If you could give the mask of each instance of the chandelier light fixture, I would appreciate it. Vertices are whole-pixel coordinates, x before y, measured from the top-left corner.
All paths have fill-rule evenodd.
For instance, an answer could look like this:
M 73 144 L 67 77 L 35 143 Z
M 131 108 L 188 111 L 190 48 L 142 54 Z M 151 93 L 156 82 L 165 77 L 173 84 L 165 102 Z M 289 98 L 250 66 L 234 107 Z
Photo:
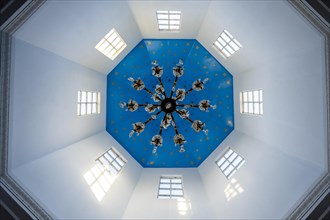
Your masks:
M 200 120 L 192 120 L 189 116 L 188 108 L 198 108 L 202 111 L 208 112 L 210 108 L 216 109 L 216 105 L 211 105 L 209 100 L 202 100 L 197 104 L 184 104 L 183 102 L 185 98 L 190 92 L 203 90 L 205 84 L 208 80 L 208 78 L 203 80 L 199 79 L 193 82 L 191 88 L 187 90 L 179 88 L 176 90 L 176 85 L 178 80 L 184 73 L 184 67 L 182 59 L 179 59 L 179 63 L 173 68 L 173 74 L 175 77 L 169 96 L 167 96 L 161 77 L 163 74 L 163 67 L 159 67 L 156 60 L 152 62 L 152 75 L 158 78 L 159 84 L 155 86 L 155 94 L 146 88 L 145 83 L 140 78 L 134 79 L 131 77 L 127 79 L 132 82 L 132 86 L 136 91 L 144 90 L 150 95 L 154 102 L 153 104 L 149 103 L 139 104 L 138 102 L 131 99 L 127 102 L 120 102 L 120 107 L 128 111 L 135 112 L 139 107 L 144 107 L 145 111 L 152 115 L 144 122 L 137 122 L 132 124 L 133 128 L 128 137 L 132 137 L 135 132 L 138 135 L 143 132 L 150 121 L 157 119 L 158 115 L 164 112 L 164 116 L 160 124 L 159 133 L 154 135 L 151 140 L 151 143 L 154 147 L 152 153 L 155 154 L 158 147 L 162 146 L 163 140 L 162 131 L 172 125 L 176 134 L 173 139 L 175 146 L 179 145 L 180 149 L 179 152 L 184 152 L 185 150 L 184 144 L 186 141 L 183 135 L 178 130 L 173 114 L 177 113 L 181 118 L 190 122 L 192 127 L 195 132 L 203 131 L 207 136 L 208 132 L 205 124 Z

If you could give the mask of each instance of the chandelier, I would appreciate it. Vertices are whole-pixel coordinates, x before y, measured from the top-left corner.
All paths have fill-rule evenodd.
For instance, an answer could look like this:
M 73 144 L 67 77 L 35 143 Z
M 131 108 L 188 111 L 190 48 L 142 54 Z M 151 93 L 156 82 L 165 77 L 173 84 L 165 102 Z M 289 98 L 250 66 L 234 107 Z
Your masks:
M 175 88 L 179 78 L 184 74 L 184 67 L 182 59 L 179 59 L 179 63 L 173 68 L 173 74 L 175 78 L 169 96 L 167 96 L 161 77 L 163 74 L 163 67 L 160 68 L 156 60 L 152 62 L 152 75 L 158 78 L 159 84 L 155 86 L 155 94 L 145 87 L 145 83 L 140 78 L 134 79 L 131 77 L 127 79 L 132 82 L 132 86 L 136 91 L 144 90 L 150 95 L 154 102 L 153 104 L 149 103 L 139 104 L 138 102 L 131 99 L 127 102 L 120 102 L 120 107 L 128 111 L 135 112 L 138 108 L 142 107 L 150 114 L 154 113 L 144 122 L 137 122 L 132 124 L 133 128 L 128 136 L 131 138 L 135 132 L 138 135 L 143 132 L 150 121 L 157 119 L 158 115 L 164 112 L 164 116 L 160 124 L 159 133 L 153 136 L 150 143 L 154 146 L 152 153 L 155 154 L 158 147 L 162 146 L 163 142 L 162 131 L 172 125 L 176 134 L 173 139 L 175 146 L 180 146 L 179 152 L 185 152 L 184 142 L 185 144 L 187 142 L 182 134 L 178 130 L 173 114 L 177 113 L 181 118 L 190 122 L 192 127 L 195 132 L 203 131 L 207 136 L 208 132 L 205 124 L 200 120 L 192 120 L 189 116 L 188 108 L 198 108 L 202 111 L 208 112 L 210 108 L 216 109 L 216 105 L 211 105 L 209 100 L 202 100 L 197 104 L 184 104 L 183 101 L 188 94 L 193 91 L 200 91 L 204 89 L 204 84 L 208 81 L 208 77 L 204 80 L 198 79 L 192 83 L 192 87 L 188 90 L 179 88 Z

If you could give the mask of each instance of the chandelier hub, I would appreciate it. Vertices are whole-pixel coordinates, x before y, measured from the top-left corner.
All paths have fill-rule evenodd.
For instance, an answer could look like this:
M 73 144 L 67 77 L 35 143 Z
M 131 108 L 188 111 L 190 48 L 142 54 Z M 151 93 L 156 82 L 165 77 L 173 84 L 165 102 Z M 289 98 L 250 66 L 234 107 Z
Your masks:
M 175 111 L 176 109 L 176 101 L 174 99 L 170 98 L 164 98 L 166 99 L 162 100 L 161 105 L 162 112 L 163 111 L 166 113 L 171 113 Z

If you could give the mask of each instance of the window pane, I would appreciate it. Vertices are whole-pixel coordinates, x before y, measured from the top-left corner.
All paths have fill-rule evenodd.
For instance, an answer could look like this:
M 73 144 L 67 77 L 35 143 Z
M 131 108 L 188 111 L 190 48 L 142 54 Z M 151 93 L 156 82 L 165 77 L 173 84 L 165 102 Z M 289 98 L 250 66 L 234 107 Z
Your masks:
M 246 113 L 248 112 L 248 103 L 244 103 L 243 108 L 243 112 Z
M 181 195 L 182 196 L 183 195 L 183 191 L 181 190 L 172 190 L 172 195 L 176 195 L 177 196 Z
M 228 167 L 224 172 L 225 176 L 228 176 L 230 173 L 231 172 L 233 171 L 234 167 L 231 165 L 229 166 Z
M 113 158 L 107 153 L 105 153 L 104 156 L 109 162 L 111 162 L 115 159 Z
M 225 47 L 226 43 L 222 38 L 218 38 L 218 40 L 223 47 L 224 45 Z
M 262 116 L 263 112 L 263 103 L 261 103 L 260 106 L 260 113 Z
M 217 42 L 216 40 L 215 45 L 218 49 L 222 49 L 222 47 L 218 41 Z
M 158 14 L 157 17 L 159 19 L 169 19 L 169 18 L 168 14 Z
M 87 100 L 87 95 L 85 91 L 82 91 L 81 94 L 81 102 L 86 102 Z
M 109 151 L 108 152 L 112 158 L 116 158 L 118 156 L 111 150 Z
M 92 105 L 93 104 L 89 103 L 87 105 L 87 114 L 91 114 L 92 112 Z
M 229 158 L 230 156 L 233 152 L 232 148 L 231 150 L 230 148 L 224 156 L 225 158 Z
M 182 189 L 182 184 L 172 184 L 172 188 L 175 189 Z
M 221 37 L 224 41 L 228 43 L 230 40 L 230 38 L 223 32 L 221 35 Z
M 259 96 L 261 103 L 263 100 L 263 91 L 261 90 L 259 90 Z
M 228 160 L 230 161 L 228 162 L 232 162 L 237 156 L 237 153 L 233 153 Z
M 87 94 L 87 102 L 92 102 L 92 94 L 93 93 L 89 92 Z
M 253 91 L 253 100 L 256 102 L 260 101 L 259 100 L 259 91 Z
M 86 104 L 81 104 L 81 115 L 85 115 L 86 113 Z
M 250 91 L 248 93 L 248 101 L 251 102 L 253 101 L 253 93 L 254 92 Z
M 227 57 L 229 57 L 231 55 L 226 49 L 222 49 L 221 52 Z
M 97 113 L 97 105 L 98 104 L 94 103 L 92 105 L 92 112 L 93 114 Z
M 181 183 L 183 181 L 179 178 L 173 178 L 172 181 L 172 183 Z
M 79 104 L 81 97 L 81 91 L 78 91 L 78 95 L 77 100 Z
M 260 114 L 260 107 L 259 109 L 260 105 L 259 107 L 260 104 L 258 103 L 254 103 L 254 113 L 256 114 Z
M 125 164 L 123 160 L 121 158 L 117 157 L 116 160 L 117 163 L 121 166 L 123 166 Z
M 229 44 L 235 51 L 239 50 L 239 48 L 232 40 Z
M 165 184 L 163 183 L 159 185 L 159 188 L 164 189 L 170 189 L 170 187 L 171 189 L 170 184 Z
M 226 159 L 222 157 L 219 161 L 218 159 L 217 165 L 219 166 L 223 165 L 222 164 L 225 160 Z
M 234 161 L 232 164 L 236 167 L 242 160 L 242 159 L 239 155 Z
M 230 54 L 233 54 L 235 52 L 228 44 L 225 48 L 228 50 Z
M 80 106 L 81 108 L 80 104 L 77 104 L 77 115 L 80 115 Z
M 159 25 L 159 29 L 168 29 L 170 27 L 167 25 Z
M 249 103 L 249 113 L 252 114 L 253 114 L 253 103 Z
M 170 15 L 170 19 L 180 20 L 178 19 L 180 19 L 180 15 L 174 14 L 176 15 Z
M 170 179 L 166 178 L 161 178 L 160 182 L 163 183 L 169 183 L 172 181 Z
M 225 162 L 224 163 L 221 167 L 221 171 L 222 169 L 224 171 L 227 167 L 229 164 L 229 162 L 227 161 Z
M 248 93 L 247 92 L 243 92 L 243 101 L 246 102 L 248 101 Z
M 159 195 L 170 195 L 170 192 L 172 191 L 165 189 L 159 189 Z

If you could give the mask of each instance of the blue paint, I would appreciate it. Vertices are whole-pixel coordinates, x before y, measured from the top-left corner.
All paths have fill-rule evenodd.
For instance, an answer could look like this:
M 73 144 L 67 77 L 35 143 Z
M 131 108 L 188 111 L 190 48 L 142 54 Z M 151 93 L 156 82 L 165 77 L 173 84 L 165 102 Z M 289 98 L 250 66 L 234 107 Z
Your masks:
M 140 164 L 144 167 L 198 167 L 219 145 L 234 129 L 233 86 L 233 77 L 197 40 L 144 39 L 107 75 L 107 113 L 106 129 Z M 193 91 L 186 97 L 183 103 L 191 103 L 198 104 L 201 99 L 209 99 L 212 104 L 217 104 L 217 109 L 204 112 L 194 108 L 188 108 L 192 120 L 198 119 L 205 123 L 209 132 L 207 136 L 202 132 L 196 133 L 191 127 L 190 123 L 182 119 L 175 113 L 173 114 L 177 124 L 179 132 L 183 134 L 187 141 L 185 145 L 186 151 L 179 154 L 179 146 L 175 147 L 173 142 L 174 130 L 172 126 L 163 131 L 163 146 L 159 147 L 156 154 L 152 154 L 153 147 L 150 143 L 152 137 L 159 132 L 160 123 L 165 113 L 160 114 L 156 120 L 151 121 L 139 136 L 134 135 L 130 140 L 129 134 L 132 129 L 132 123 L 146 121 L 151 115 L 141 108 L 134 112 L 125 111 L 119 107 L 120 101 L 127 101 L 131 98 L 139 103 L 154 103 L 148 93 L 144 91 L 137 91 L 133 88 L 127 78 L 131 77 L 135 79 L 139 77 L 145 82 L 147 88 L 154 92 L 155 85 L 159 84 L 158 79 L 151 74 L 152 61 L 157 60 L 160 66 L 164 68 L 162 79 L 168 97 L 174 80 L 172 69 L 181 57 L 184 63 L 184 74 L 178 81 L 176 88 L 190 89 L 194 80 L 209 78 L 204 90 L 199 92 Z

